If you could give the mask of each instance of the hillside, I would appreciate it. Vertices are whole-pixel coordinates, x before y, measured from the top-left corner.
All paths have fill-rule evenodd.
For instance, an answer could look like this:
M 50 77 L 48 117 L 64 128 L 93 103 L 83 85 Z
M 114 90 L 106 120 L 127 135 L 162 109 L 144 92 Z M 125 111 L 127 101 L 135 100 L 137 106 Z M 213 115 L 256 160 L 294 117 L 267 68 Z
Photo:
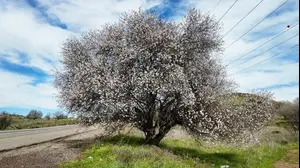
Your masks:
M 1 126 L 4 123 L 1 123 L 2 122 L 10 122 L 9 126 L 5 128 L 5 130 L 24 129 L 36 128 L 45 127 L 56 126 L 63 125 L 76 124 L 78 121 L 75 119 L 69 118 L 71 119 L 49 119 L 49 120 L 44 118 L 38 119 L 29 119 L 22 115 L 14 114 L 9 114 L 6 116 L 0 115 L 0 116 L 0 131 L 2 127 Z M 7 117 L 8 121 L 3 120 L 4 117 Z

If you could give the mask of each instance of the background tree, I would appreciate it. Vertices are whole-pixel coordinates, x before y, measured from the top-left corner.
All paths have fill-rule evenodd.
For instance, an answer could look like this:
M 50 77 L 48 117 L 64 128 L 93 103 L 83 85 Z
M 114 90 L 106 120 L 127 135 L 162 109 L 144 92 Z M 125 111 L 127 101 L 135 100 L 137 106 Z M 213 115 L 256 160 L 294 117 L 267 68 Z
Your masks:
M 104 26 L 102 30 L 93 30 L 85 33 L 79 38 L 73 37 L 68 39 L 64 44 L 62 50 L 62 63 L 64 68 L 56 73 L 55 87 L 59 90 L 60 104 L 71 113 L 77 115 L 85 124 L 104 123 L 109 123 L 131 124 L 145 133 L 145 142 L 151 144 L 158 144 L 171 128 L 179 124 L 194 136 L 205 138 L 233 140 L 246 130 L 254 131 L 261 128 L 271 116 L 272 106 L 270 93 L 260 92 L 256 96 L 252 95 L 245 96 L 239 103 L 231 94 L 234 90 L 234 83 L 226 77 L 226 71 L 216 54 L 222 51 L 222 39 L 219 34 L 220 27 L 213 18 L 194 9 L 190 9 L 187 13 L 182 23 L 167 22 L 148 12 L 142 11 L 135 11 L 123 14 L 118 23 Z
M 294 131 L 299 131 L 299 98 L 297 98 L 292 102 L 287 101 L 281 102 L 280 101 L 279 107 L 277 113 L 283 117 L 289 124 Z
M 10 114 L 9 113 L 5 111 L 2 111 L 0 114 L 1 116 L 5 116 Z
M 52 119 L 51 118 L 51 114 L 49 112 L 44 118 L 48 120 Z
M 38 119 L 42 118 L 43 114 L 41 111 L 33 110 L 31 110 L 27 115 L 26 117 L 30 119 Z
M 55 112 L 53 116 L 55 117 L 53 118 L 60 119 L 67 119 L 68 117 L 69 116 L 65 114 L 62 112 L 58 111 L 56 112 Z
M 12 121 L 11 117 L 8 115 L 10 114 L 4 111 L 3 110 L 0 114 L 0 130 L 4 130 L 5 129 L 11 125 Z

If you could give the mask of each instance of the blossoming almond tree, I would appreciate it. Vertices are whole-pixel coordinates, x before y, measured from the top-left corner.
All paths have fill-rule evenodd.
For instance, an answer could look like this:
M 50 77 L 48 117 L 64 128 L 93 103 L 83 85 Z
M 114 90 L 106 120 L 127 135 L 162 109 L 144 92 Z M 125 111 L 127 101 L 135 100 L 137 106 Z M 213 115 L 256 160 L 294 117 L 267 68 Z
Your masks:
M 100 30 L 92 30 L 85 33 L 79 38 L 73 37 L 68 39 L 64 44 L 62 50 L 62 59 L 63 69 L 56 73 L 55 85 L 59 92 L 60 104 L 70 112 L 78 116 L 87 124 L 104 123 L 118 123 L 131 124 L 145 133 L 145 143 L 157 145 L 174 125 L 180 125 L 193 135 L 204 138 L 221 139 L 233 139 L 246 130 L 254 131 L 261 128 L 271 116 L 272 106 L 269 94 L 262 92 L 257 96 L 249 95 L 240 100 L 231 95 L 234 91 L 234 83 L 226 77 L 226 71 L 216 54 L 222 51 L 222 40 L 219 35 L 220 26 L 213 18 L 194 9 L 190 9 L 187 13 L 182 23 L 167 22 L 159 18 L 154 14 L 140 10 L 123 14 L 117 23 L 106 25 Z

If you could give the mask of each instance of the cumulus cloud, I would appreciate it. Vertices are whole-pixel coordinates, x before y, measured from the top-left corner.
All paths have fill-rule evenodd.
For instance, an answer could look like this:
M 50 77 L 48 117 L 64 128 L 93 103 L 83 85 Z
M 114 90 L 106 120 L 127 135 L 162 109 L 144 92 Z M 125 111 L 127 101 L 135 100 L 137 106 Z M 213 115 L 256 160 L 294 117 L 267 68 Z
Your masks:
M 91 0 L 87 3 L 86 1 L 78 0 L 69 0 L 67 1 L 63 1 L 59 2 L 55 1 L 40 1 L 41 5 L 45 7 L 49 15 L 53 15 L 57 16 L 60 20 L 68 25 L 72 29 L 78 31 L 84 31 L 90 29 L 101 28 L 104 24 L 109 23 L 116 21 L 121 13 L 126 12 L 130 10 L 141 8 L 146 9 L 150 8 L 160 3 L 160 0 L 151 0 L 153 1 L 145 0 L 128 0 L 124 1 L 114 0 L 100 0 L 102 1 L 95 0 Z
M 54 62 L 58 61 L 61 43 L 68 37 L 72 34 L 72 32 L 56 27 L 52 26 L 38 18 L 35 14 L 34 9 L 26 6 L 22 6 L 15 4 L 7 3 L 3 3 L 0 12 L 0 51 L 3 51 L 7 53 L 3 56 L 7 59 L 12 60 L 15 62 L 21 63 L 19 58 L 19 62 L 17 61 L 15 51 L 20 51 L 25 52 L 29 56 L 27 65 L 39 68 L 50 73 L 50 69 L 53 68 L 50 64 L 43 60 L 46 58 Z
M 255 88 L 265 88 L 275 93 L 276 100 L 291 100 L 298 96 L 299 88 L 297 87 L 287 85 L 291 83 L 299 83 L 299 69 L 298 57 L 299 53 L 297 47 L 288 52 L 282 54 L 260 64 L 260 62 L 286 50 L 287 49 L 299 43 L 299 35 L 276 47 L 273 47 L 295 35 L 299 32 L 299 27 L 298 25 L 250 53 L 241 59 L 240 59 L 227 66 L 228 74 L 234 74 L 229 76 L 236 81 L 239 86 L 238 90 L 243 91 L 248 91 Z M 225 48 L 228 46 L 263 19 L 281 4 L 286 1 L 281 1 L 265 0 L 237 26 L 223 38 L 224 42 L 225 50 L 222 56 L 223 64 L 226 65 L 237 59 L 268 40 L 287 29 L 287 25 L 295 23 L 299 20 L 299 7 L 298 9 L 299 1 L 297 0 L 291 0 L 286 3 L 280 8 L 243 37 L 227 49 Z M 261 0 L 254 0 L 252 1 L 238 1 L 233 7 L 225 16 L 221 21 L 223 28 L 221 35 L 227 32 Z M 214 8 L 218 1 L 190 1 L 196 8 L 201 10 L 204 12 L 208 12 Z M 220 18 L 233 3 L 235 1 L 222 1 L 215 9 L 213 14 L 217 20 Z M 256 64 L 258 64 L 244 71 L 242 70 Z M 278 88 L 275 87 L 280 85 L 285 85 L 285 86 Z M 268 89 L 271 85 L 276 88 Z M 288 90 L 288 92 L 283 92 L 284 90 Z
M 299 85 L 295 85 L 295 86 L 286 87 L 282 87 L 270 89 L 270 91 L 274 93 L 275 100 L 291 100 L 289 101 L 295 100 L 293 99 L 299 96 Z
M 36 79 L 33 78 L 1 70 L 0 69 L 0 74 L 2 82 L 0 82 L 1 93 L 0 94 L 1 99 L 0 103 L 0 107 L 8 107 L 15 106 L 13 107 L 31 108 L 35 108 L 56 109 L 57 107 L 57 103 L 55 97 L 55 91 L 50 81 L 46 81 L 45 83 L 38 84 L 34 87 L 31 83 Z

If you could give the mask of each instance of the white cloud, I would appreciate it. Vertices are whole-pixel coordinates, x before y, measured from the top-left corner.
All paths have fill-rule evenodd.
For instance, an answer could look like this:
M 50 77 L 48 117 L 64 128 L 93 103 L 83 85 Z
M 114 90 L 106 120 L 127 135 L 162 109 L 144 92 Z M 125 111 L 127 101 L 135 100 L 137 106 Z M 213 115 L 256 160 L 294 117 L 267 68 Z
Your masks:
M 260 71 L 257 71 L 257 70 L 239 74 L 237 74 L 235 78 L 237 83 L 240 85 L 240 89 L 245 90 L 253 88 L 265 88 L 270 87 L 276 85 L 294 83 L 298 83 L 299 81 L 299 73 L 298 69 L 299 67 L 299 63 L 293 63 L 281 65 L 275 62 L 274 63 L 272 67 L 266 67 L 271 65 L 266 65 L 265 67 L 261 67 Z M 263 70 L 270 70 L 273 72 L 263 72 Z
M 49 73 L 51 73 L 50 69 L 55 68 L 43 59 L 46 58 L 52 61 L 56 64 L 58 63 L 61 45 L 66 38 L 78 34 L 73 32 L 56 27 L 49 24 L 44 19 L 40 18 L 38 12 L 28 6 L 24 3 L 19 4 L 9 3 L 11 1 L 4 1 L 3 6 L 0 5 L 0 51 L 6 51 L 6 58 L 18 63 L 15 55 L 9 50 L 18 50 L 27 53 L 30 59 L 28 65 L 37 67 Z M 40 1 L 41 4 L 45 6 L 49 5 L 48 15 L 55 15 L 70 27 L 77 27 L 81 31 L 93 28 L 99 28 L 106 23 L 116 21 L 120 12 L 124 12 L 133 9 L 137 9 L 140 7 L 150 7 L 158 3 L 158 1 L 132 0 L 128 1 L 116 1 L 114 2 L 109 0 L 103 1 L 95 1 L 87 3 L 84 1 L 63 1 L 57 4 L 55 1 Z
M 240 91 L 248 91 L 255 88 L 264 88 L 279 85 L 294 83 L 299 83 L 299 63 L 294 61 L 283 61 L 285 60 L 284 56 L 288 57 L 291 53 L 279 55 L 276 59 L 272 59 L 235 75 L 229 76 L 237 82 Z M 225 65 L 241 56 L 286 29 L 286 25 L 294 23 L 299 19 L 299 9 L 295 10 L 286 10 L 280 14 L 266 19 L 262 22 L 245 36 L 227 49 L 225 51 L 222 58 L 224 65 Z M 227 67 L 228 74 L 232 74 L 255 64 L 281 52 L 294 45 L 299 43 L 299 36 L 298 36 L 275 48 L 259 56 L 259 54 L 278 44 L 299 32 L 299 26 L 297 26 L 282 35 L 266 44 L 239 60 L 233 63 Z M 285 0 L 280 0 L 276 1 L 272 0 L 265 0 L 249 15 L 224 38 L 226 47 L 242 35 L 282 3 Z M 251 1 L 238 1 L 235 5 L 225 16 L 221 21 L 223 24 L 223 32 L 220 34 L 224 34 L 229 30 L 258 3 L 261 1 L 259 0 L 253 0 Z M 299 89 L 298 87 L 284 87 L 276 89 L 270 89 L 270 91 L 275 92 L 276 98 L 280 100 L 292 100 L 298 95 Z M 194 3 L 197 9 L 207 12 L 214 8 L 218 1 L 195 1 L 191 2 Z M 222 1 L 214 11 L 214 14 L 217 20 L 221 17 L 234 1 Z M 285 8 L 289 5 L 293 5 L 293 7 L 298 7 L 300 1 L 296 0 L 291 0 L 281 8 Z M 254 56 L 258 56 L 257 57 L 243 64 L 245 58 L 249 58 Z M 266 37 L 265 34 L 269 34 L 273 36 Z M 297 54 L 294 49 L 292 54 Z M 288 90 L 289 92 L 283 93 L 284 90 Z
M 22 8 L 22 7 L 9 4 L 6 4 L 4 10 L 3 7 L 0 11 L 0 51 L 6 51 L 6 55 L 5 57 L 16 62 L 15 55 L 16 54 L 12 54 L 11 50 L 18 50 L 27 53 L 29 57 L 29 63 L 26 65 L 37 67 L 48 72 L 52 68 L 46 61 L 42 61 L 44 57 L 57 63 L 59 57 L 59 53 L 61 44 L 66 38 L 72 34 L 71 32 L 50 25 L 46 23 L 40 21 L 35 15 L 33 9 L 28 8 Z
M 70 0 L 64 1 L 58 3 L 56 2 L 49 3 L 49 1 L 40 1 L 43 5 L 48 8 L 48 14 L 54 15 L 58 17 L 63 23 L 65 23 L 73 29 L 78 29 L 79 31 L 83 31 L 89 29 L 101 28 L 104 24 L 109 23 L 116 21 L 121 13 L 126 12 L 133 9 L 138 9 L 139 7 L 144 8 L 150 8 L 155 5 L 159 4 L 161 2 L 158 0 L 149 1 L 147 0 L 128 0 L 124 1 L 114 0 L 100 0 L 102 1 L 95 0 L 91 0 L 87 3 L 86 1 L 78 0 Z
M 33 78 L 1 70 L 0 69 L 0 74 L 2 82 L 0 82 L 0 91 L 1 89 L 0 95 L 1 99 L 0 100 L 0 107 L 7 107 L 12 106 L 26 108 L 38 108 L 53 109 L 57 109 L 57 103 L 55 98 L 56 90 L 52 87 L 52 83 L 48 82 L 36 85 L 36 86 L 30 85 L 35 79 Z
M 280 101 L 285 100 L 291 101 L 293 100 L 297 97 L 299 97 L 299 85 L 295 86 L 289 87 L 283 87 L 271 89 L 269 90 L 272 91 L 274 94 L 275 100 L 282 100 Z

